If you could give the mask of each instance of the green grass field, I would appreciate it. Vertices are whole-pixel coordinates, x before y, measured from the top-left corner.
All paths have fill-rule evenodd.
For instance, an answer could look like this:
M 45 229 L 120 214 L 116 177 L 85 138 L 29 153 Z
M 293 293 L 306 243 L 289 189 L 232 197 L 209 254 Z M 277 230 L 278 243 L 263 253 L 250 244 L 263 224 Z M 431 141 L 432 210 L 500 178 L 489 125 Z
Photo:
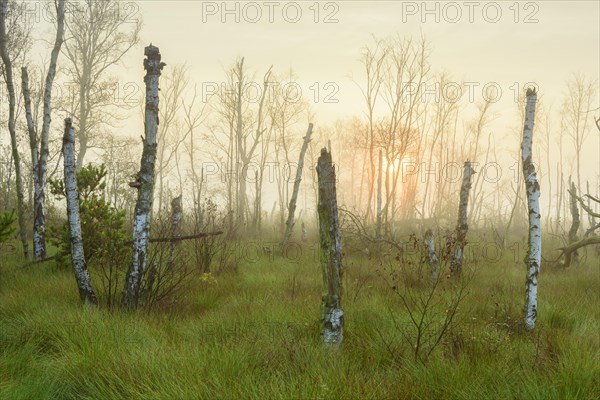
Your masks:
M 280 257 L 261 257 L 257 260 L 240 260 L 238 268 L 215 276 L 216 283 L 197 280 L 178 302 L 147 312 L 126 313 L 81 305 L 72 272 L 58 268 L 52 263 L 23 267 L 15 254 L 0 254 L 0 399 L 287 399 L 291 398 L 314 399 L 600 399 L 600 282 L 598 260 L 591 252 L 583 263 L 565 270 L 541 269 L 539 289 L 539 316 L 534 334 L 522 330 L 525 264 L 508 251 L 499 260 L 471 259 L 465 267 L 473 275 L 467 286 L 468 295 L 460 305 L 454 323 L 426 362 L 414 360 L 412 348 L 397 326 L 407 321 L 406 312 L 378 269 L 378 262 L 357 251 L 345 255 L 344 296 L 345 322 L 344 341 L 339 351 L 324 348 L 320 340 L 319 312 L 322 287 L 321 269 L 308 249 L 296 261 Z M 444 291 L 453 284 L 445 281 Z

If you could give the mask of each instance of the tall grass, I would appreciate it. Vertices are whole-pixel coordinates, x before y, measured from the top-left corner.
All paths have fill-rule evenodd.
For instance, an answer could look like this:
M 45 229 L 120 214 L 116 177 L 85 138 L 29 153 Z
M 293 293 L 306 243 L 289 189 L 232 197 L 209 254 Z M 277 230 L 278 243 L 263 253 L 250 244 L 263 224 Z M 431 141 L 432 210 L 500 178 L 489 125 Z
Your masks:
M 426 363 L 413 361 L 410 347 L 399 334 L 389 313 L 402 320 L 404 311 L 376 271 L 377 259 L 358 252 L 346 255 L 344 304 L 346 320 L 345 339 L 339 352 L 324 349 L 320 340 L 319 309 L 322 287 L 320 266 L 308 247 L 297 260 L 264 254 L 256 259 L 238 258 L 239 267 L 216 276 L 216 283 L 197 281 L 180 301 L 150 312 L 125 313 L 81 306 L 72 273 L 54 268 L 52 263 L 23 267 L 15 255 L 3 255 L 0 268 L 0 399 L 246 399 L 330 398 L 359 399 L 600 399 L 600 282 L 598 260 L 589 257 L 584 264 L 565 270 L 542 270 L 540 277 L 540 307 L 537 329 L 532 335 L 521 330 L 525 272 L 524 264 L 507 252 L 500 261 L 467 260 L 467 267 L 474 271 L 467 298 L 461 303 L 456 323 Z M 381 340 L 382 335 L 389 338 L 388 345 Z

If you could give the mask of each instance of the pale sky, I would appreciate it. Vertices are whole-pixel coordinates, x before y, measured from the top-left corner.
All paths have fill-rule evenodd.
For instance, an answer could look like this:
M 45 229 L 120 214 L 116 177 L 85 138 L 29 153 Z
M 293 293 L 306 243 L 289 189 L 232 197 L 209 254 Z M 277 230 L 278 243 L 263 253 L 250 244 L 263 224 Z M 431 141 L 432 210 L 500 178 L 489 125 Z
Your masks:
M 318 102 L 311 106 L 316 115 L 317 125 L 364 112 L 364 102 L 350 75 L 363 84 L 364 77 L 359 60 L 361 48 L 371 42 L 371 36 L 384 37 L 391 35 L 418 38 L 423 34 L 432 47 L 430 59 L 433 71 L 448 71 L 457 82 L 466 81 L 473 85 L 474 102 L 481 101 L 483 85 L 492 83 L 502 90 L 502 97 L 491 109 L 498 117 L 490 126 L 500 147 L 518 123 L 516 119 L 517 109 L 514 99 L 516 91 L 522 92 L 526 82 L 536 82 L 544 106 L 552 106 L 553 114 L 558 114 L 567 81 L 575 72 L 598 79 L 600 71 L 600 1 L 479 1 L 473 2 L 345 1 L 329 2 L 299 1 L 253 2 L 139 1 L 139 11 L 144 20 L 140 50 L 130 53 L 131 65 L 140 65 L 139 69 L 129 68 L 133 79 L 141 80 L 141 46 L 151 42 L 160 48 L 166 64 L 188 63 L 192 82 L 201 86 L 203 82 L 222 82 L 225 68 L 231 66 L 236 57 L 243 55 L 250 70 L 256 72 L 257 81 L 271 64 L 277 72 L 293 67 L 304 94 L 310 99 L 314 92 L 309 88 L 316 82 L 321 89 L 328 81 L 338 84 L 337 104 Z M 600 142 L 598 132 L 593 130 L 586 147 L 590 178 L 596 179 L 600 170 Z M 508 147 L 519 148 L 516 135 Z M 468 118 L 468 107 L 461 115 Z
M 476 102 L 482 100 L 482 86 L 492 84 L 501 89 L 502 95 L 490 111 L 498 116 L 488 128 L 495 136 L 497 146 L 512 149 L 511 158 L 518 147 L 518 136 L 513 132 L 520 124 L 514 99 L 516 91 L 522 93 L 527 82 L 536 82 L 543 106 L 552 106 L 556 133 L 558 126 L 558 115 L 567 80 L 576 72 L 598 81 L 600 72 L 600 1 L 476 1 L 472 2 L 372 1 L 265 1 L 249 2 L 140 0 L 135 3 L 122 1 L 122 9 L 133 21 L 141 16 L 144 22 L 139 43 L 112 72 L 119 77 L 121 89 L 130 81 L 143 88 L 143 48 L 151 42 L 160 48 L 166 66 L 164 73 L 177 64 L 188 64 L 191 86 L 223 81 L 226 69 L 240 56 L 244 56 L 250 72 L 255 73 L 258 81 L 271 64 L 276 72 L 283 73 L 291 67 L 297 76 L 299 84 L 315 115 L 316 128 L 333 123 L 336 119 L 363 115 L 365 107 L 360 91 L 350 77 L 363 85 L 364 77 L 359 59 L 362 47 L 372 43 L 372 36 L 383 38 L 395 35 L 417 39 L 423 34 L 431 48 L 430 61 L 433 72 L 446 71 L 457 82 L 471 82 L 474 100 L 461 112 L 460 119 L 470 119 Z M 600 134 L 593 128 L 585 148 L 585 177 L 597 183 L 600 172 Z M 131 110 L 132 116 L 122 131 L 137 137 L 143 130 L 139 110 Z M 340 89 L 333 96 L 337 103 L 323 102 L 328 82 Z M 54 30 L 43 22 L 38 27 L 37 37 L 53 38 Z M 321 94 L 318 102 L 313 101 L 315 84 Z M 50 52 L 46 47 L 38 58 L 47 60 Z M 565 156 L 572 156 L 571 148 L 565 148 Z
M 201 88 L 204 82 L 223 82 L 225 69 L 231 66 L 237 57 L 244 56 L 250 72 L 255 72 L 258 81 L 271 64 L 277 73 L 293 68 L 304 96 L 309 100 L 314 98 L 314 85 L 319 88 L 321 101 L 311 104 L 319 123 L 330 123 L 336 119 L 363 113 L 364 106 L 360 91 L 350 76 L 362 85 L 364 78 L 359 60 L 361 49 L 372 42 L 372 35 L 381 38 L 393 35 L 417 39 L 422 35 L 427 39 L 431 48 L 430 61 L 433 72 L 447 71 L 457 82 L 470 82 L 475 102 L 481 100 L 483 85 L 492 84 L 502 90 L 502 95 L 492 110 L 501 117 L 496 121 L 501 131 L 511 124 L 516 112 L 514 98 L 516 91 L 522 92 L 526 83 L 535 81 L 544 104 L 558 110 L 565 91 L 565 83 L 575 72 L 598 79 L 600 72 L 600 1 L 459 1 L 455 2 L 417 1 L 244 1 L 142 0 L 134 2 L 123 1 L 121 10 L 133 21 L 141 16 L 144 22 L 140 42 L 124 59 L 121 66 L 111 71 L 120 78 L 121 88 L 131 81 L 143 89 L 143 48 L 151 42 L 159 47 L 167 68 L 184 63 L 189 67 L 191 82 Z M 332 81 L 339 89 L 334 97 L 339 103 L 329 103 L 322 101 L 327 92 L 323 86 Z M 43 21 L 37 27 L 37 37 L 51 38 L 55 31 Z M 42 48 L 36 60 L 49 58 L 49 48 Z M 47 46 L 39 43 L 34 49 Z
M 540 92 L 549 103 L 561 96 L 565 82 L 573 72 L 580 72 L 590 76 L 598 76 L 600 68 L 600 1 L 547 1 L 525 2 L 503 1 L 451 2 L 361 1 L 318 2 L 318 15 L 313 1 L 243 2 L 159 1 L 139 1 L 139 11 L 143 18 L 142 45 L 151 42 L 160 47 L 165 61 L 172 64 L 186 62 L 190 67 L 195 81 L 221 81 L 223 68 L 229 66 L 237 56 L 244 56 L 248 65 L 260 76 L 272 63 L 277 71 L 292 66 L 301 81 L 307 84 L 333 82 L 339 84 L 341 102 L 336 105 L 322 104 L 315 108 L 320 118 L 328 119 L 362 111 L 359 92 L 348 76 L 352 73 L 359 81 L 361 72 L 358 60 L 361 47 L 370 42 L 371 34 L 380 37 L 395 35 L 418 38 L 422 33 L 432 46 L 431 61 L 434 70 L 447 70 L 457 79 L 481 84 L 474 93 L 481 96 L 481 85 L 496 81 L 503 90 L 503 101 L 513 97 L 512 84 L 534 81 L 540 86 Z M 257 19 L 257 10 L 261 11 L 262 17 Z M 502 101 L 498 105 L 511 108 Z M 296 18 L 298 8 L 303 14 Z M 331 23 L 323 23 L 328 16 Z

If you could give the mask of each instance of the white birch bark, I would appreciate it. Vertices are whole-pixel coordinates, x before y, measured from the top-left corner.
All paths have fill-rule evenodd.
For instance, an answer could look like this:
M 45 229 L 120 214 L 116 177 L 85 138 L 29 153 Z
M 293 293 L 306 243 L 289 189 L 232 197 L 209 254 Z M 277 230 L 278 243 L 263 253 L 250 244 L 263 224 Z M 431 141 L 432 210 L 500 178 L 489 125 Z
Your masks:
M 542 248 L 541 237 L 541 217 L 539 205 L 540 187 L 536 177 L 536 172 L 532 160 L 532 148 L 535 111 L 537 96 L 535 89 L 527 89 L 526 95 L 526 99 L 525 121 L 521 146 L 522 166 L 527 198 L 529 222 L 528 249 L 525 260 L 527 271 L 525 290 L 525 326 L 527 330 L 534 330 L 537 314 L 537 290 L 538 276 L 541 260 L 541 252 Z
M 67 211 L 70 237 L 71 247 L 71 257 L 72 265 L 78 287 L 81 300 L 87 302 L 98 305 L 98 302 L 93 290 L 89 273 L 87 269 L 83 245 L 80 220 L 78 192 L 76 181 L 75 136 L 71 119 L 67 118 L 65 121 L 65 130 L 63 140 L 64 176 L 65 188 L 67 204 Z
M 298 194 L 302 178 L 302 174 L 305 155 L 306 152 L 311 139 L 313 124 L 309 123 L 308 129 L 304 138 L 300 153 L 296 174 L 296 178 L 294 182 L 293 190 L 288 209 L 288 217 L 286 223 L 286 229 L 282 243 L 282 252 L 284 252 L 291 236 L 295 221 L 294 219 Z
M 454 257 L 451 263 L 451 272 L 453 276 L 458 276 L 461 274 L 464 248 L 466 244 L 466 237 L 468 230 L 468 208 L 469 192 L 471 188 L 472 176 L 475 172 L 472 168 L 470 160 L 464 163 L 463 174 L 463 179 L 461 187 L 459 204 L 458 221 L 456 231 L 456 244 Z
M 44 189 L 40 182 L 38 173 L 40 160 L 39 156 L 38 139 L 37 131 L 33 119 L 33 115 L 31 107 L 31 102 L 29 84 L 28 72 L 26 67 L 22 67 L 21 71 L 22 85 L 22 90 L 24 101 L 25 114 L 29 137 L 30 152 L 31 156 L 34 190 L 33 209 L 34 213 L 33 240 L 33 253 L 36 260 L 44 259 L 46 252 L 45 239 L 43 234 L 44 226 L 44 214 L 43 205 Z
M 135 209 L 133 229 L 133 260 L 127 274 L 122 301 L 122 307 L 132 308 L 137 306 L 142 278 L 147 266 L 147 258 L 150 233 L 150 215 L 153 203 L 154 177 L 157 147 L 157 142 L 159 93 L 159 79 L 161 71 L 165 64 L 161 62 L 161 55 L 158 48 L 150 44 L 145 50 L 144 67 L 146 71 L 145 81 L 146 89 L 145 120 L 145 131 L 144 146 L 141 161 L 141 165 L 136 184 L 131 186 L 138 187 L 138 196 Z
M 49 136 L 52 108 L 51 104 L 52 88 L 56 72 L 58 56 L 64 39 L 64 27 L 65 5 L 64 0 L 59 0 L 56 6 L 57 12 L 57 31 L 45 82 L 43 102 L 43 120 L 42 131 L 39 142 L 32 115 L 28 76 L 26 67 L 22 67 L 22 88 L 24 98 L 33 170 L 34 196 L 34 203 L 33 252 L 36 260 L 40 260 L 46 257 L 45 228 L 45 214 L 44 210 L 46 177 L 49 152 Z
M 322 299 L 321 317 L 323 325 L 323 337 L 325 345 L 338 348 L 342 342 L 343 336 L 344 315 L 341 304 L 342 294 L 342 276 L 343 272 L 341 258 L 342 247 L 336 196 L 336 177 L 331 155 L 326 148 L 323 148 L 317 164 L 318 184 L 318 209 L 321 255 L 324 282 L 326 289 Z
M 438 280 L 439 270 L 439 262 L 435 251 L 434 236 L 432 230 L 428 229 L 425 234 L 424 240 L 428 255 L 431 271 L 432 281 L 435 282 Z

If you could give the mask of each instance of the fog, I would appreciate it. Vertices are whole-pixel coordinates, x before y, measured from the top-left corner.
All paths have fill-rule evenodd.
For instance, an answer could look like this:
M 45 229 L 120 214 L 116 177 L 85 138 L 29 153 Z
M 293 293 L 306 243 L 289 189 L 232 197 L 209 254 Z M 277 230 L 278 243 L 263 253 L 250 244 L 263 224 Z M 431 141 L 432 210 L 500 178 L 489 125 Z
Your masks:
M 379 41 L 396 41 L 396 48 L 412 40 L 411 47 L 424 43 L 426 67 L 419 82 L 402 82 L 393 90 L 402 90 L 399 113 L 413 112 L 410 129 L 415 129 L 415 139 L 400 154 L 387 154 L 383 163 L 391 183 L 398 174 L 398 187 L 389 192 L 399 210 L 404 206 L 414 210 L 400 213 L 407 218 L 453 216 L 463 162 L 470 158 L 478 175 L 473 200 L 485 206 L 474 218 L 506 217 L 512 209 L 521 179 L 519 150 L 523 123 L 524 90 L 532 85 L 539 91 L 538 118 L 534 136 L 534 157 L 542 190 L 543 215 L 558 218 L 557 207 L 567 208 L 566 197 L 559 194 L 571 175 L 577 181 L 577 153 L 565 109 L 569 99 L 567 84 L 579 78 L 596 89 L 580 122 L 587 124 L 580 128 L 585 139 L 580 154 L 579 184 L 584 193 L 591 184 L 591 194 L 598 194 L 600 141 L 593 119 L 598 115 L 599 27 L 598 19 L 599 5 L 595 2 L 313 2 L 229 2 L 141 1 L 120 3 L 113 9 L 123 17 L 123 32 L 141 22 L 138 42 L 104 73 L 113 99 L 106 107 L 107 117 L 96 127 L 103 132 L 85 155 L 85 162 L 114 162 L 113 168 L 135 172 L 142 146 L 134 147 L 143 133 L 143 48 L 151 43 L 159 48 L 166 64 L 161 81 L 162 93 L 169 92 L 174 75 L 179 71 L 183 86 L 171 94 L 179 98 L 171 104 L 175 115 L 163 122 L 163 164 L 158 179 L 158 207 L 169 203 L 166 196 L 185 192 L 184 202 L 192 203 L 191 183 L 204 167 L 205 195 L 225 207 L 227 180 L 239 179 L 241 171 L 229 172 L 224 147 L 228 134 L 220 116 L 220 99 L 233 92 L 235 85 L 227 76 L 236 61 L 244 57 L 246 80 L 243 91 L 249 119 L 246 135 L 252 131 L 266 70 L 273 67 L 265 107 L 274 110 L 282 92 L 296 109 L 283 133 L 268 116 L 264 128 L 273 131 L 251 156 L 246 178 L 250 203 L 256 197 L 254 171 L 259 170 L 265 175 L 261 209 L 267 215 L 285 214 L 294 177 L 300 144 L 309 121 L 316 125 L 299 197 L 299 209 L 314 213 L 315 195 L 314 166 L 319 149 L 330 141 L 340 181 L 339 196 L 345 206 L 362 211 L 376 207 L 373 196 L 369 204 L 366 193 L 374 178 L 366 163 L 366 143 L 358 143 L 368 123 L 367 76 L 363 57 L 367 49 L 375 49 Z M 26 58 L 30 68 L 38 68 L 48 61 L 54 28 L 51 2 L 28 3 L 26 16 L 36 40 Z M 61 55 L 53 94 L 57 99 L 71 97 L 76 87 L 68 78 L 66 58 Z M 374 102 L 372 121 L 382 121 L 390 116 L 390 97 L 382 92 Z M 129 155 L 119 161 L 118 151 L 106 151 L 106 142 L 130 138 Z M 449 102 L 456 103 L 443 126 L 436 126 L 436 107 Z M 56 138 L 61 130 L 60 121 L 69 115 L 64 107 L 55 107 L 52 129 Z M 408 181 L 413 181 L 411 205 L 401 205 Z M 185 106 L 198 118 L 192 132 L 186 124 Z M 194 135 L 193 163 L 188 155 L 190 136 Z M 279 141 L 284 133 L 288 141 L 281 152 Z M 168 108 L 168 99 L 160 98 L 162 111 Z M 8 135 L 0 136 L 1 143 L 8 146 Z M 480 119 L 482 107 L 488 102 L 484 118 Z M 440 200 L 449 200 L 440 210 Z

